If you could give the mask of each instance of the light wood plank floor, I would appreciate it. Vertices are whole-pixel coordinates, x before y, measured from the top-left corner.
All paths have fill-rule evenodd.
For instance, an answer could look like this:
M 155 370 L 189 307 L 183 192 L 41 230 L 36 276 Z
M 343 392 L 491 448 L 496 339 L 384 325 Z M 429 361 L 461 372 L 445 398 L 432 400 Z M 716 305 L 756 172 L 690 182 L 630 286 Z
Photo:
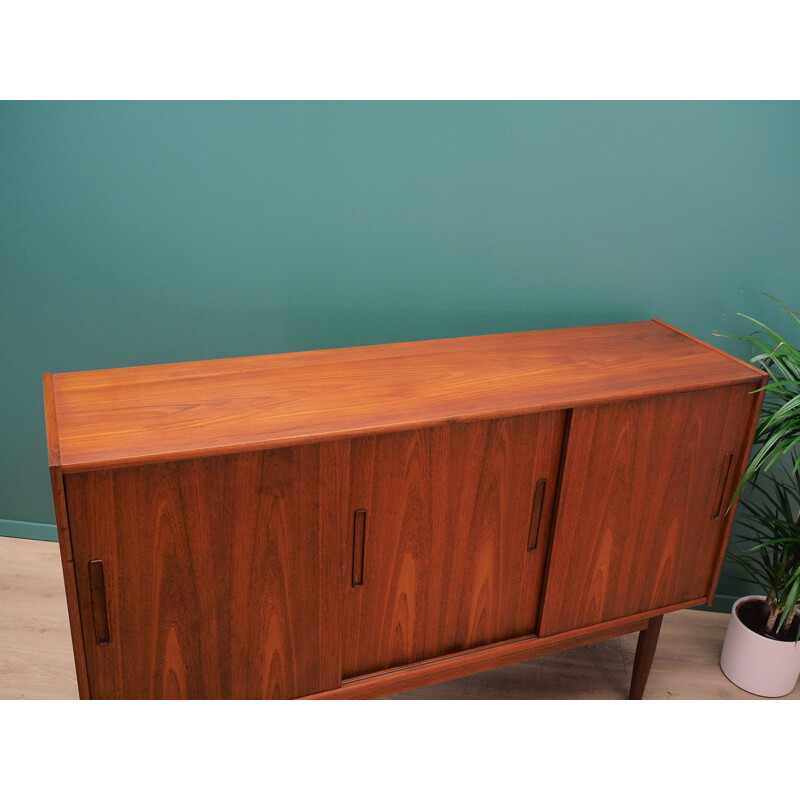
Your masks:
M 56 543 L 0 537 L 0 699 L 76 699 L 78 695 L 58 548 Z M 627 697 L 637 633 L 609 641 L 396 695 L 392 699 L 612 699 Z M 687 609 L 666 616 L 644 699 L 759 699 L 731 684 L 719 670 L 718 660 L 729 615 Z M 800 699 L 799 684 L 787 699 Z

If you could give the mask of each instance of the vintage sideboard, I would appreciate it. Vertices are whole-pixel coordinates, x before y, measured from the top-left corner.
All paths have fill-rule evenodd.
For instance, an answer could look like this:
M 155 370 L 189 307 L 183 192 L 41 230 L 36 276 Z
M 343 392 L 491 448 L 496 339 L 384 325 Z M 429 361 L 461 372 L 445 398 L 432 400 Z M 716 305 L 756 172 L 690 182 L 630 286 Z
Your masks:
M 658 320 L 198 362 L 43 375 L 49 459 L 79 689 L 82 698 L 365 698 L 381 696 L 640 630 L 630 697 L 642 697 L 664 612 L 712 602 L 734 514 L 727 510 L 749 454 L 767 375 L 753 367 Z

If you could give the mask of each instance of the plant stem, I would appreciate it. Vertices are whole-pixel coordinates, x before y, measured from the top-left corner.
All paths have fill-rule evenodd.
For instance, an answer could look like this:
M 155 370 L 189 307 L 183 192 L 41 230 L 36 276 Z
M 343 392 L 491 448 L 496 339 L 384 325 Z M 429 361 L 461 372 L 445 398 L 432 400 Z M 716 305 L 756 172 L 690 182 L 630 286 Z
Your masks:
M 774 630 L 780 611 L 771 592 L 767 599 L 768 617 L 765 628 L 768 635 L 772 636 L 776 636 L 777 632 Z
M 796 613 L 796 609 L 788 614 L 783 624 L 777 634 L 784 632 L 784 631 L 788 633 L 792 623 L 794 621 Z

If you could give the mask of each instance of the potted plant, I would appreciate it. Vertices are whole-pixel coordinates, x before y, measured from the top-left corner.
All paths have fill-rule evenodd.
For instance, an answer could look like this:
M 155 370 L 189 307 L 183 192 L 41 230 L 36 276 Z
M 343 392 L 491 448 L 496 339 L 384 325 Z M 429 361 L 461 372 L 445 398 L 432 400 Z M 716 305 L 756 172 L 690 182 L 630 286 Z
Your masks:
M 737 497 L 747 485 L 750 490 L 739 502 L 746 513 L 738 518 L 748 532 L 738 538 L 745 548 L 729 556 L 747 575 L 746 579 L 762 588 L 765 595 L 742 597 L 734 604 L 720 660 L 722 671 L 733 683 L 754 694 L 773 697 L 782 696 L 792 691 L 800 674 L 800 526 L 800 351 L 772 329 L 750 317 L 740 315 L 759 326 L 760 331 L 744 338 L 752 344 L 756 353 L 751 361 L 766 370 L 769 377 L 755 438 L 756 451 L 736 491 Z M 798 325 L 800 316 L 772 297 Z

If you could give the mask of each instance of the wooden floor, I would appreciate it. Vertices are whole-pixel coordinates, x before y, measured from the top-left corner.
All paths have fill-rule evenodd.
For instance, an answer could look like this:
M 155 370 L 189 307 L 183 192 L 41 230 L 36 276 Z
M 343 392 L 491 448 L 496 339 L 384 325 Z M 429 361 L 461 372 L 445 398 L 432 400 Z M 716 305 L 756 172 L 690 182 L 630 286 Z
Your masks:
M 0 699 L 77 699 L 78 695 L 57 543 L 0 537 Z M 627 697 L 637 633 L 616 639 L 396 695 L 391 699 L 614 699 Z M 720 671 L 718 663 L 728 615 L 687 609 L 666 616 L 644 699 L 758 699 L 730 683 Z M 800 699 L 800 681 L 791 695 L 783 699 Z

